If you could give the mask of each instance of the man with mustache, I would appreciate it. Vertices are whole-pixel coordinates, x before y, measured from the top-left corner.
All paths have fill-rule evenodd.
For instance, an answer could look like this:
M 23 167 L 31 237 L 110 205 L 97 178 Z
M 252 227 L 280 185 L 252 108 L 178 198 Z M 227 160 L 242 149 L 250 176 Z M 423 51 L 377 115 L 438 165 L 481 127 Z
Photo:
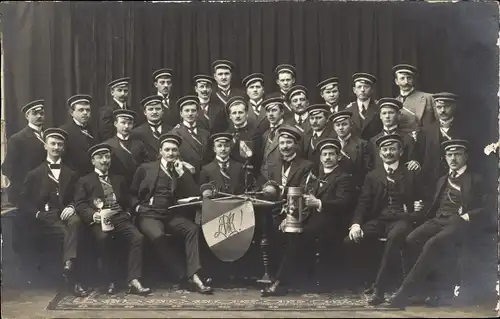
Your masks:
M 356 96 L 357 100 L 349 104 L 348 106 L 353 113 L 352 118 L 352 122 L 354 126 L 354 132 L 363 139 L 368 141 L 382 130 L 382 124 L 379 115 L 379 108 L 378 106 L 372 97 L 373 93 L 373 87 L 376 82 L 376 77 L 368 73 L 356 73 L 352 75 L 353 91 Z
M 340 231 L 339 224 L 342 220 L 342 213 L 350 204 L 353 198 L 351 175 L 344 172 L 338 164 L 340 157 L 341 144 L 336 140 L 331 138 L 325 138 L 319 142 L 317 146 L 320 153 L 320 172 L 317 178 L 313 174 L 308 174 L 304 182 L 307 192 L 305 196 L 305 210 L 308 215 L 304 223 L 304 231 L 300 234 L 288 234 L 288 244 L 274 282 L 262 291 L 262 296 L 274 296 L 284 292 L 280 287 L 280 283 L 294 269 L 304 269 L 294 265 L 301 264 L 299 257 L 303 260 L 308 260 L 306 268 L 311 265 L 310 260 L 315 267 L 316 284 L 319 285 L 319 260 L 320 249 L 325 243 L 325 239 L 332 238 L 328 235 L 336 229 Z M 282 231 L 286 217 L 280 226 Z M 312 252 L 316 257 L 314 261 Z
M 260 134 L 267 130 L 269 127 L 269 123 L 266 117 L 266 113 L 262 106 L 262 103 L 264 99 L 264 75 L 259 73 L 255 73 L 249 75 L 242 80 L 243 85 L 246 89 L 246 93 L 249 99 L 248 100 L 249 107 L 248 108 L 248 121 L 252 123 L 252 126 L 256 128 L 257 132 Z
M 285 110 L 285 123 L 296 128 L 301 134 L 303 136 L 311 131 L 310 123 L 308 119 L 308 115 L 307 108 L 309 106 L 308 93 L 307 89 L 304 86 L 298 85 L 291 87 L 285 96 L 285 101 L 288 101 L 290 107 L 292 111 L 287 117 Z
M 127 273 L 128 293 L 147 296 L 151 289 L 143 287 L 139 279 L 142 274 L 143 242 L 143 236 L 134 225 L 131 219 L 131 214 L 135 212 L 131 203 L 129 193 L 129 185 L 122 176 L 111 173 L 109 169 L 112 162 L 111 151 L 111 146 L 103 143 L 92 146 L 88 151 L 88 155 L 91 159 L 94 171 L 81 178 L 76 188 L 75 199 L 76 210 L 83 222 L 89 226 L 92 233 L 96 240 L 100 257 L 102 261 L 104 276 L 108 284 L 105 294 L 112 295 L 117 294 L 117 286 L 116 267 L 120 267 L 117 262 L 118 258 L 117 252 L 125 248 L 127 252 Z M 109 228 L 103 227 L 102 222 Z M 118 243 L 121 247 L 117 247 Z
M 136 172 L 130 190 L 132 197 L 132 206 L 138 214 L 138 224 L 140 229 L 151 242 L 162 263 L 172 270 L 177 279 L 189 284 L 189 288 L 203 294 L 209 294 L 213 291 L 209 284 L 211 280 L 202 278 L 200 274 L 201 268 L 199 253 L 199 228 L 181 212 L 170 211 L 169 207 L 177 204 L 177 199 L 194 196 L 199 196 L 200 190 L 191 173 L 184 168 L 184 164 L 180 160 L 180 145 L 186 141 L 174 134 L 163 134 L 160 138 L 160 151 L 161 159 L 141 165 Z M 182 265 L 182 260 L 171 247 L 165 235 L 166 231 L 177 238 L 181 238 L 185 244 L 186 268 Z
M 393 67 L 393 71 L 395 75 L 395 82 L 400 90 L 400 94 L 395 98 L 404 104 L 401 110 L 400 121 L 400 128 L 405 133 L 416 135 L 422 127 L 426 127 L 435 122 L 436 118 L 434 110 L 435 105 L 431 94 L 416 90 L 415 87 L 415 83 L 417 72 L 416 67 L 408 64 L 398 64 Z
M 113 174 L 121 175 L 129 186 L 132 181 L 133 176 L 138 166 L 144 162 L 145 162 L 148 157 L 147 151 L 144 143 L 140 140 L 131 138 L 130 134 L 135 122 L 137 114 L 131 110 L 115 110 L 113 113 L 115 119 L 114 123 L 117 132 L 116 135 L 104 142 L 112 147 L 112 163 L 110 170 Z
M 310 106 L 306 109 L 311 129 L 311 131 L 304 135 L 301 147 L 303 156 L 316 165 L 319 165 L 319 153 L 316 147 L 319 141 L 324 138 L 335 137 L 336 133 L 333 129 L 331 124 L 328 119 L 330 114 L 329 107 L 325 104 L 315 104 Z
M 384 251 L 373 286 L 373 294 L 368 301 L 368 305 L 378 305 L 384 301 L 384 294 L 387 290 L 390 276 L 390 270 L 401 268 L 400 255 L 406 236 L 411 232 L 413 223 L 419 218 L 418 212 L 423 208 L 422 201 L 424 197 L 419 187 L 418 172 L 407 169 L 400 160 L 403 149 L 403 138 L 399 135 L 394 134 L 379 137 L 376 142 L 383 164 L 367 174 L 364 183 L 354 214 L 348 236 L 343 241 L 348 244 L 363 242 L 363 246 L 385 236 L 387 240 L 384 246 Z M 367 254 L 360 249 L 352 247 L 351 252 L 356 254 L 350 257 L 356 258 L 357 276 L 361 278 L 366 276 L 359 268 L 366 264 L 367 260 L 363 260 L 359 257 Z
M 172 90 L 173 82 L 172 84 L 173 71 L 168 68 L 164 68 L 154 71 L 152 75 L 154 86 L 157 90 L 156 94 L 162 99 L 163 113 L 162 117 L 162 121 L 168 125 L 168 126 L 173 127 L 178 124 L 179 124 L 180 120 L 179 111 L 176 105 L 175 99 L 172 95 Z
M 212 98 L 212 85 L 215 80 L 210 76 L 200 74 L 193 77 L 195 84 L 195 90 L 199 98 L 200 108 L 197 122 L 198 126 L 206 130 L 212 134 L 225 131 L 228 125 L 228 122 L 224 107 L 218 99 Z
M 199 99 L 195 96 L 186 96 L 181 98 L 176 102 L 182 119 L 182 123 L 175 126 L 170 133 L 178 135 L 182 138 L 183 142 L 179 147 L 181 158 L 190 165 L 191 173 L 195 175 L 195 180 L 197 180 L 202 166 L 209 162 L 209 151 L 208 144 L 210 133 L 206 130 L 197 126 L 199 107 Z
M 27 174 L 21 195 L 20 208 L 27 223 L 34 222 L 36 228 L 44 239 L 47 239 L 57 246 L 62 246 L 63 274 L 68 283 L 72 283 L 72 293 L 78 297 L 85 297 L 89 294 L 79 283 L 79 275 L 83 274 L 83 269 L 77 269 L 79 273 L 75 272 L 77 257 L 77 251 L 81 221 L 79 217 L 75 214 L 74 199 L 75 186 L 78 180 L 78 175 L 67 167 L 61 160 L 67 138 L 67 133 L 59 128 L 48 128 L 43 134 L 46 152 L 46 161 Z
M 234 64 L 230 61 L 226 60 L 217 60 L 213 62 L 212 66 L 214 73 L 214 77 L 217 83 L 217 87 L 212 91 L 213 99 L 218 100 L 225 106 L 231 97 L 238 96 L 244 96 L 244 91 L 238 88 L 232 87 L 232 81 L 233 71 L 235 68 Z
M 114 120 L 113 111 L 123 109 L 128 109 L 128 101 L 130 77 L 125 77 L 118 79 L 112 81 L 108 84 L 112 98 L 111 104 L 101 107 L 99 111 L 99 120 L 98 125 L 99 137 L 100 141 L 105 141 L 113 137 L 116 133 L 116 129 L 113 124 Z
M 339 83 L 337 77 L 331 77 L 320 82 L 317 86 L 320 92 L 321 97 L 328 106 L 329 107 L 329 111 L 333 114 L 337 112 L 345 110 L 347 106 L 340 104 L 340 93 L 338 85 Z
M 275 73 L 277 77 L 276 82 L 279 88 L 279 91 L 270 94 L 269 97 L 281 97 L 285 101 L 285 105 L 286 109 L 285 110 L 286 114 L 292 113 L 293 109 L 290 107 L 289 102 L 286 97 L 287 94 L 296 83 L 296 73 L 297 75 L 296 69 L 293 65 L 287 64 L 279 64 L 275 69 Z
M 157 95 L 153 95 L 144 98 L 141 102 L 147 122 L 140 125 L 132 130 L 130 138 L 134 140 L 138 140 L 144 142 L 146 157 L 143 161 L 149 162 L 157 160 L 159 155 L 159 137 L 173 128 L 163 121 L 163 114 L 164 108 L 162 105 L 162 99 Z
M 269 174 L 269 167 L 272 167 L 278 164 L 280 160 L 280 154 L 278 146 L 278 139 L 277 130 L 283 125 L 285 108 L 283 99 L 278 97 L 273 98 L 268 98 L 261 103 L 266 112 L 266 116 L 270 126 L 268 130 L 266 130 L 262 136 L 261 144 L 263 147 L 262 153 L 263 155 L 261 163 L 261 174 L 267 178 Z
M 42 135 L 45 116 L 44 115 L 44 100 L 35 100 L 23 106 L 21 110 L 29 124 L 25 128 L 11 136 L 7 144 L 7 148 L 4 161 L 1 166 L 2 172 L 8 179 L 10 184 L 7 190 L 8 200 L 11 204 L 16 205 L 19 203 L 19 198 L 25 178 L 28 172 L 34 169 L 43 162 L 46 156 L 46 152 L 44 146 L 44 141 Z
M 383 98 L 378 101 L 378 103 L 380 110 L 380 118 L 383 124 L 383 131 L 371 138 L 369 142 L 369 148 L 375 168 L 384 164 L 379 155 L 376 144 L 376 140 L 381 136 L 395 134 L 402 136 L 403 140 L 403 152 L 400 161 L 411 170 L 418 170 L 421 168 L 415 142 L 412 137 L 401 129 L 399 125 L 399 120 L 401 115 L 401 111 L 403 107 L 403 103 L 393 98 Z
M 63 155 L 63 160 L 70 168 L 81 176 L 83 176 L 93 171 L 93 166 L 87 152 L 91 146 L 97 144 L 97 138 L 94 130 L 90 124 L 91 114 L 91 107 L 92 97 L 88 95 L 76 94 L 68 99 L 69 112 L 72 118 L 60 128 L 68 133 L 68 137 L 66 145 L 66 149 Z
M 441 145 L 450 171 L 439 178 L 430 208 L 422 213 L 421 219 L 429 219 L 410 233 L 406 239 L 406 243 L 409 255 L 418 258 L 412 261 L 408 260 L 411 269 L 396 293 L 388 302 L 390 307 L 399 308 L 405 308 L 409 303 L 408 299 L 424 284 L 433 282 L 427 278 L 432 275 L 440 280 L 434 279 L 432 286 L 422 291 L 430 292 L 428 302 L 435 305 L 442 301 L 443 297 L 450 297 L 455 282 L 453 277 L 457 270 L 456 258 L 463 243 L 471 238 L 483 223 L 490 218 L 485 210 L 489 197 L 481 176 L 473 172 L 467 165 L 469 144 L 467 140 L 455 139 L 442 141 Z

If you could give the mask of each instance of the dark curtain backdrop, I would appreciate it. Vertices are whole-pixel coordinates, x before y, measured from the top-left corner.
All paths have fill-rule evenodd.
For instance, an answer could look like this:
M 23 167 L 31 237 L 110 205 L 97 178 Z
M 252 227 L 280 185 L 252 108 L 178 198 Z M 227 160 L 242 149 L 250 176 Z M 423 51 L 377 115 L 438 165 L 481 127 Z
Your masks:
M 241 87 L 241 78 L 252 72 L 265 73 L 265 89 L 269 92 L 276 90 L 274 67 L 280 63 L 291 63 L 297 67 L 298 75 L 297 83 L 308 86 L 313 103 L 320 98 L 315 85 L 325 77 L 336 76 L 340 78 L 341 101 L 348 102 L 354 98 L 351 87 L 351 76 L 355 71 L 370 72 L 378 77 L 377 97 L 393 96 L 397 94 L 391 69 L 394 64 L 404 62 L 412 63 L 419 68 L 418 88 L 428 92 L 451 91 L 463 96 L 462 114 L 472 128 L 476 128 L 484 143 L 497 138 L 498 78 L 498 56 L 496 44 L 498 32 L 498 9 L 494 3 L 461 3 L 455 4 L 344 2 L 215 3 L 156 4 L 138 2 L 118 3 L 92 3 L 74 2 L 52 3 L 8 3 L 2 7 L 5 54 L 5 102 L 8 137 L 25 125 L 24 116 L 18 111 L 25 103 L 38 98 L 45 98 L 48 125 L 61 125 L 68 118 L 66 99 L 76 93 L 90 94 L 94 97 L 93 114 L 110 98 L 107 84 L 110 80 L 124 76 L 132 77 L 131 101 L 134 108 L 141 113 L 139 101 L 145 96 L 155 92 L 151 76 L 153 70 L 167 66 L 174 70 L 174 96 L 193 93 L 192 76 L 198 73 L 211 73 L 211 63 L 217 59 L 229 59 L 236 64 L 234 83 Z

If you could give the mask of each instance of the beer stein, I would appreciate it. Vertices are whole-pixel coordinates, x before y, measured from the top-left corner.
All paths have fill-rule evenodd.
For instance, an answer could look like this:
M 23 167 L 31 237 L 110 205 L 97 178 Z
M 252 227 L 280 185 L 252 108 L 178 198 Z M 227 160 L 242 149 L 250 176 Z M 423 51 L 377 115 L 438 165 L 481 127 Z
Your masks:
M 287 208 L 284 227 L 283 226 L 283 231 L 289 233 L 299 233 L 303 232 L 303 222 L 304 218 L 303 214 L 304 210 L 304 191 L 303 187 L 289 187 L 287 194 Z

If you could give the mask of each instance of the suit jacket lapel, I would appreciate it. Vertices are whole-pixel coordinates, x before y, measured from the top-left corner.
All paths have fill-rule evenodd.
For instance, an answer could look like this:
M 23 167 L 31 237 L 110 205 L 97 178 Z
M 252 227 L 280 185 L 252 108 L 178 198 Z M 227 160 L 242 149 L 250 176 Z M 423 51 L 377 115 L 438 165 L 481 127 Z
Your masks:
M 300 163 L 299 163 L 296 158 L 295 160 L 293 160 L 291 164 L 289 173 L 287 179 L 287 186 L 291 180 L 296 172 L 297 172 L 300 167 Z M 298 156 L 297 154 L 296 156 Z
M 240 169 L 238 165 L 237 166 L 235 161 L 230 161 L 229 171 L 230 181 L 230 189 L 231 193 L 234 193 L 239 182 L 240 183 L 244 183 L 244 181 L 240 181 L 238 180 L 239 178 Z
M 113 152 L 116 156 L 122 163 L 125 167 L 129 167 L 129 163 L 131 158 L 131 155 L 122 148 L 119 141 L 117 136 L 114 136 L 109 142 L 109 143 L 113 148 L 114 146 L 114 152 Z M 131 151 L 130 148 L 129 151 Z
M 181 124 L 178 132 L 180 133 L 183 138 L 183 142 L 187 142 L 192 149 L 198 154 L 201 155 L 200 152 L 201 144 L 200 147 L 197 147 L 197 143 L 189 133 L 187 129 L 184 125 Z
M 461 187 L 461 195 L 463 199 L 462 205 L 468 205 L 469 203 L 470 198 L 469 197 L 471 192 L 472 184 L 472 175 L 467 171 L 465 171 L 463 176 L 460 187 Z
M 157 151 L 158 147 L 158 141 L 154 136 L 152 131 L 148 123 L 145 123 L 144 126 L 145 138 L 144 142 L 146 143 L 152 148 Z M 167 131 L 166 130 L 162 125 L 162 133 L 164 133 Z
M 157 160 L 150 170 L 146 171 L 146 180 L 145 182 L 149 192 L 149 194 L 148 198 L 151 198 L 155 189 L 155 185 L 160 173 L 160 166 L 161 160 Z
M 111 185 L 112 185 L 114 194 L 115 194 L 117 201 L 120 202 L 121 200 L 121 191 L 119 181 L 116 175 L 110 175 L 109 177 Z
M 50 178 L 49 177 L 49 173 L 50 169 L 49 169 L 48 165 L 44 165 L 42 171 L 43 176 L 41 176 L 40 185 L 37 186 L 38 188 L 39 186 L 42 193 L 43 191 L 42 195 L 48 195 L 49 191 L 49 182 Z
M 104 191 L 100 180 L 97 173 L 93 172 L 92 175 L 93 183 L 95 186 L 95 190 L 96 194 L 92 194 L 95 195 L 94 198 L 99 198 L 104 199 Z
M 364 126 L 366 126 L 373 118 L 377 113 L 377 106 L 374 102 L 373 100 L 370 100 L 369 106 L 367 110 L 364 122 Z
M 330 186 L 335 180 L 340 173 L 340 169 L 337 167 L 327 178 L 323 184 L 323 185 L 319 187 L 316 193 L 316 197 L 319 198 Z
M 414 92 L 409 94 L 411 95 L 407 97 L 414 100 L 415 110 L 413 110 L 418 119 L 421 120 L 425 109 L 426 99 L 425 101 L 425 96 L 419 91 L 414 91 Z
M 70 178 L 68 169 L 66 165 L 62 164 L 59 178 L 60 196 L 61 203 L 63 203 L 65 193 L 67 189 L 69 181 L 70 181 L 69 176 Z
M 441 177 L 440 178 L 438 181 L 436 191 L 435 193 L 433 202 L 435 203 L 439 197 L 440 194 L 444 186 L 444 185 L 447 181 L 448 176 L 446 175 Z

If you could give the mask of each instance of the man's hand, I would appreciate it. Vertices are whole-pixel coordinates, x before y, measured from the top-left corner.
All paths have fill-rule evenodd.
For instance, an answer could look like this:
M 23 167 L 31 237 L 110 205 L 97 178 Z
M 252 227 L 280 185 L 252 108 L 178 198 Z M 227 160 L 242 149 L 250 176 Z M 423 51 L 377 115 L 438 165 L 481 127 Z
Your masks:
M 419 163 L 417 161 L 413 160 L 411 161 L 410 161 L 405 164 L 409 171 L 410 170 L 415 170 L 415 171 L 420 169 L 421 168 Z
M 414 211 L 417 212 L 422 211 L 424 207 L 423 205 L 423 201 L 421 200 L 417 201 L 415 201 L 414 204 Z
M 308 194 L 309 195 L 305 195 L 305 205 L 310 208 L 319 208 L 320 204 L 320 200 L 315 197 L 314 195 Z
M 459 216 L 464 220 L 468 222 L 470 221 L 469 216 L 467 213 Z
M 214 195 L 213 194 L 212 190 L 208 189 L 204 190 L 202 193 L 202 197 L 205 198 L 209 198 Z
M 60 215 L 60 219 L 64 221 L 68 220 L 69 218 L 75 214 L 75 211 L 73 207 L 66 207 L 62 212 Z
M 280 231 L 284 232 L 284 227 L 286 222 L 286 218 L 284 218 L 280 224 L 278 228 Z
M 100 223 L 101 221 L 101 216 L 100 212 L 95 212 L 93 215 L 93 221 L 96 223 Z
M 184 173 L 184 166 L 182 162 L 183 161 L 177 160 L 174 163 L 174 167 L 176 171 L 180 178 Z
M 141 213 L 142 213 L 146 212 L 150 210 L 149 207 L 142 205 L 137 205 L 135 211 L 140 214 Z
M 359 224 L 353 224 L 350 229 L 349 234 L 349 239 L 354 242 L 357 243 L 363 238 L 363 232 Z

